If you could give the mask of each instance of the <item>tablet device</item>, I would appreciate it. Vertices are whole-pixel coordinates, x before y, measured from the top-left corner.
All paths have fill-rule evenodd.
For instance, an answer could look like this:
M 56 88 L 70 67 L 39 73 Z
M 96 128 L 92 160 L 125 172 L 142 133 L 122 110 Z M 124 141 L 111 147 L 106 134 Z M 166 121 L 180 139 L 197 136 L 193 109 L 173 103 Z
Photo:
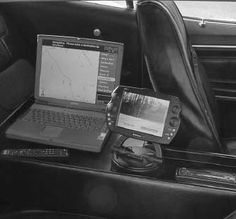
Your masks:
M 124 135 L 128 137 L 140 139 L 145 141 L 149 141 L 162 144 L 169 144 L 176 134 L 179 128 L 180 124 L 180 118 L 181 106 L 178 97 L 157 93 L 149 89 L 133 88 L 135 87 L 118 86 L 113 92 L 111 96 L 111 101 L 108 103 L 107 108 L 106 115 L 108 127 L 114 132 L 117 132 Z

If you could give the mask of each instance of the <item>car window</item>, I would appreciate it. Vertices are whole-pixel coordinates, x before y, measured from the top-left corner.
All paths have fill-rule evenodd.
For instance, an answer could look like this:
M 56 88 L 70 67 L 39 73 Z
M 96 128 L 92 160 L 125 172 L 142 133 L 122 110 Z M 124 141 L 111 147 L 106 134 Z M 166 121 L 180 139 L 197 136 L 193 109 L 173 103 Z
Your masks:
M 184 17 L 198 18 L 208 20 L 218 20 L 236 22 L 236 2 L 228 1 L 175 1 L 181 13 Z M 115 1 L 109 0 L 105 1 L 96 0 L 92 1 L 88 1 L 92 3 L 105 5 L 115 7 L 123 8 L 127 8 L 126 2 L 125 0 Z M 134 8 L 135 10 L 136 6 L 137 1 L 135 0 L 134 1 Z
M 92 1 L 94 0 L 90 1 L 92 0 L 88 1 L 86 2 L 88 2 L 96 4 L 100 4 L 109 6 L 121 8 L 125 8 L 127 7 L 126 2 L 125 0 L 115 1 L 110 0 L 104 1 L 96 0 Z
M 236 20 L 236 2 L 218 1 L 175 1 L 180 11 L 184 17 L 188 17 L 199 18 L 207 20 L 213 20 L 230 21 L 235 22 Z

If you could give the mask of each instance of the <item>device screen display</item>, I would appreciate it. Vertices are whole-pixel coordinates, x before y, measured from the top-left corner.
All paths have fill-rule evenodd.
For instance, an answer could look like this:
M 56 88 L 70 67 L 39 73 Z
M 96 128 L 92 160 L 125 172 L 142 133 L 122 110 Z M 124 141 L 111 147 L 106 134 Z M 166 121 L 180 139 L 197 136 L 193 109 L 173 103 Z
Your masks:
M 123 94 L 120 108 L 120 112 L 117 121 L 117 126 L 128 129 L 149 134 L 160 137 L 162 137 L 164 129 L 170 101 L 149 96 L 147 96 L 135 93 L 129 92 L 124 91 Z
M 103 44 L 96 43 L 96 40 L 92 43 L 84 42 L 82 40 L 74 42 L 68 41 L 67 39 L 55 40 L 44 39 L 42 42 L 42 50 L 40 68 L 39 96 L 64 100 L 94 104 L 103 104 L 109 101 L 111 92 L 114 90 L 118 79 L 117 66 L 119 62 L 119 50 L 118 46 L 112 46 L 109 44 L 105 45 L 105 41 Z

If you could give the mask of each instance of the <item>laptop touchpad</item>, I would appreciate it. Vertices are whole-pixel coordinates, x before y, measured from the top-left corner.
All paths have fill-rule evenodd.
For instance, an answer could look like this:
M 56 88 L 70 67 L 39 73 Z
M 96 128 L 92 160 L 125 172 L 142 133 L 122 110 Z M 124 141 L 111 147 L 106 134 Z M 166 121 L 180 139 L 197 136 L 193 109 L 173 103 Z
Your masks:
M 58 137 L 61 133 L 63 130 L 63 128 L 50 126 L 46 126 L 40 133 L 42 136 L 51 137 Z

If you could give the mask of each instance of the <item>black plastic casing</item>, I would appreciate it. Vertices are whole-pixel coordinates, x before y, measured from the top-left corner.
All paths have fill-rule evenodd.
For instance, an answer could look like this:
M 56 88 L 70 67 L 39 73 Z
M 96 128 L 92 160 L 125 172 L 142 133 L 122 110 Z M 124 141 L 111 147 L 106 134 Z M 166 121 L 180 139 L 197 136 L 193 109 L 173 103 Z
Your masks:
M 110 130 L 128 137 L 134 138 L 146 141 L 149 141 L 161 144 L 169 144 L 175 136 L 179 128 L 181 120 L 180 118 L 181 106 L 180 102 L 178 97 L 157 93 L 152 90 L 143 88 L 138 88 L 123 86 L 119 86 L 112 92 L 110 101 L 107 105 L 106 112 L 106 118 L 107 124 Z M 170 101 L 162 137 L 157 136 L 125 128 L 117 126 L 117 123 L 119 118 L 121 103 L 122 105 L 122 99 L 124 91 L 152 97 L 156 98 Z

